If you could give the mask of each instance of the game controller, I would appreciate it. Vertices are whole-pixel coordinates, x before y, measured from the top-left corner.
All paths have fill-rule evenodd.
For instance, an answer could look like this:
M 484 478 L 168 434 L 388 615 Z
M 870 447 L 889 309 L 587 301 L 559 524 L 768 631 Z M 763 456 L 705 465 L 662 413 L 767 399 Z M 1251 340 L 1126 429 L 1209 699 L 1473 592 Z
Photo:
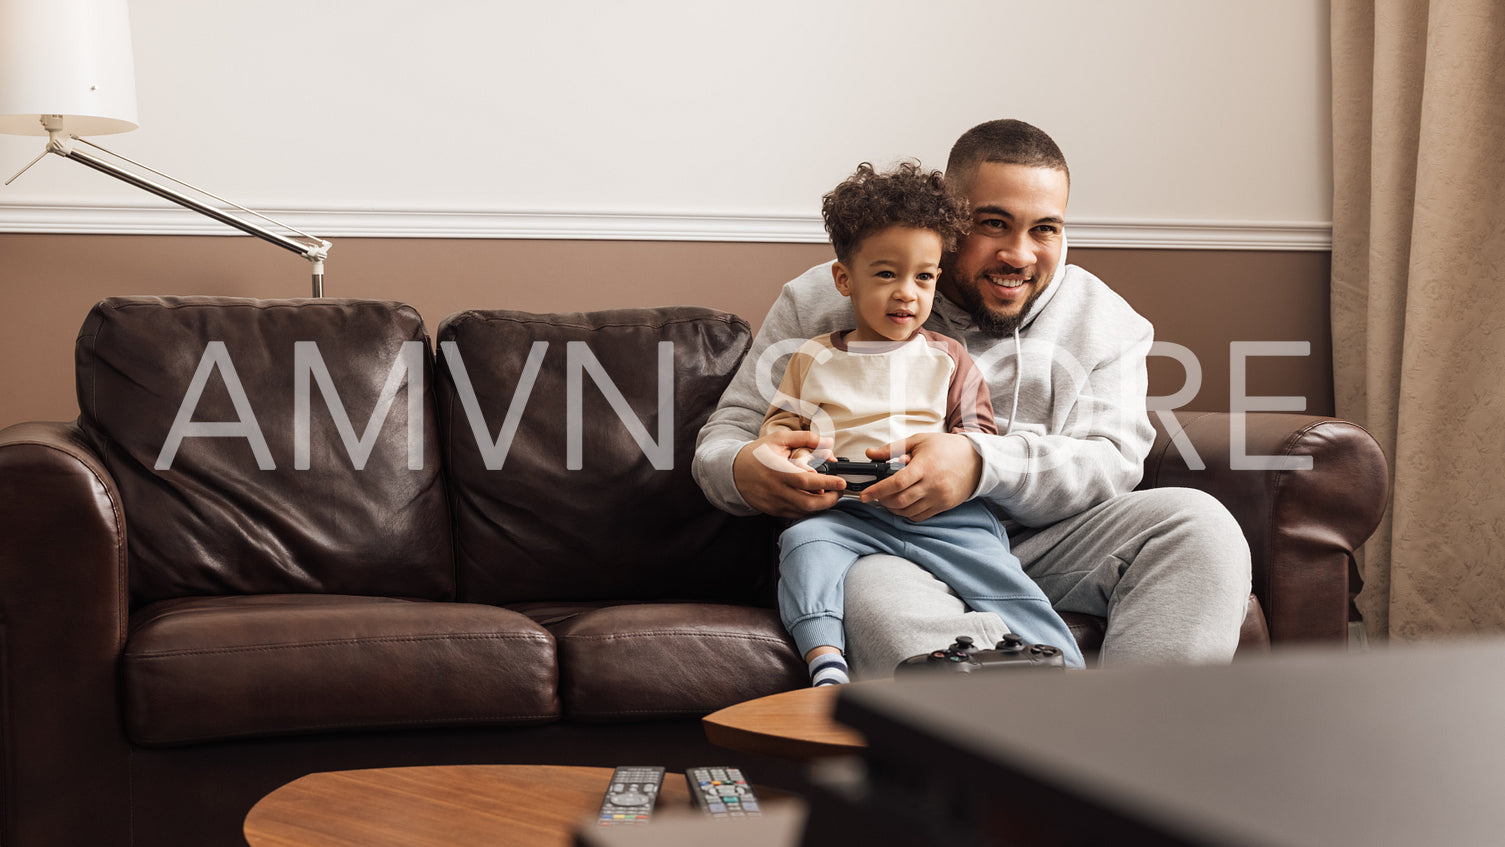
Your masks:
M 817 473 L 841 477 L 846 481 L 847 485 L 843 493 L 849 492 L 855 494 L 901 470 L 907 464 L 904 459 L 898 458 L 883 462 L 853 462 L 841 456 L 833 460 L 826 460 L 812 467 Z
M 1065 658 L 1062 650 L 1050 645 L 1028 644 L 1017 634 L 1007 633 L 992 650 L 975 648 L 973 639 L 967 636 L 957 636 L 955 642 L 948 648 L 908 658 L 895 667 L 896 676 L 919 672 L 947 671 L 965 673 L 998 670 L 1040 668 L 1065 670 Z

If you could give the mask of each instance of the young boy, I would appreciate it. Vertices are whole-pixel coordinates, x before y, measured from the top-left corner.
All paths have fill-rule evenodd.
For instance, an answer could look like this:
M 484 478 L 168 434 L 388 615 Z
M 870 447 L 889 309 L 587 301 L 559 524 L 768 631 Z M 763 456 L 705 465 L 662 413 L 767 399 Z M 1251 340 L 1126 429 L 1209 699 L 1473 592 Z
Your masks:
M 810 430 L 833 443 L 818 456 L 801 450 L 795 458 L 808 467 L 828 455 L 866 461 L 867 450 L 925 432 L 996 432 L 987 384 L 959 341 L 920 328 L 930 315 L 943 250 L 953 247 L 969 221 L 963 203 L 945 190 L 939 171 L 927 173 L 908 163 L 881 175 L 866 163 L 823 199 L 823 216 L 838 260 L 831 269 L 837 290 L 852 301 L 855 328 L 809 340 L 792 356 L 759 435 L 780 430 Z M 1085 665 L 1072 634 L 1010 551 L 1002 524 L 980 501 L 970 501 L 919 523 L 893 515 L 878 505 L 845 497 L 829 511 L 797 521 L 781 535 L 779 601 L 782 620 L 810 667 L 812 685 L 847 683 L 849 671 L 844 659 L 842 584 L 848 568 L 863 554 L 888 553 L 914 561 L 951 587 L 973 609 L 996 612 L 1025 641 L 1062 648 L 1069 667 Z

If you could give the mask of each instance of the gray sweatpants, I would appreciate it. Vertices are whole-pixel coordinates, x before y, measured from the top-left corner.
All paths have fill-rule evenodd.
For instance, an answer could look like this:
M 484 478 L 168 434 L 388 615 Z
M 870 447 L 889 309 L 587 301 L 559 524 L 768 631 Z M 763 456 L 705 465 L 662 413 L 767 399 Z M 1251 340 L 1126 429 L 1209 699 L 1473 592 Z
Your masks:
M 1104 665 L 1228 662 L 1235 650 L 1250 591 L 1250 552 L 1237 522 L 1214 497 L 1193 489 L 1163 488 L 1122 494 L 1078 515 L 1043 528 L 1017 528 L 1009 535 L 1013 551 L 1059 612 L 1083 612 L 1108 619 L 1100 660 Z M 1008 630 L 997 615 L 970 610 L 946 585 L 908 561 L 890 556 L 869 556 L 859 560 L 846 575 L 845 591 L 848 658 L 856 678 L 886 678 L 904 658 L 947 647 L 957 635 L 969 635 L 980 645 L 992 645 Z

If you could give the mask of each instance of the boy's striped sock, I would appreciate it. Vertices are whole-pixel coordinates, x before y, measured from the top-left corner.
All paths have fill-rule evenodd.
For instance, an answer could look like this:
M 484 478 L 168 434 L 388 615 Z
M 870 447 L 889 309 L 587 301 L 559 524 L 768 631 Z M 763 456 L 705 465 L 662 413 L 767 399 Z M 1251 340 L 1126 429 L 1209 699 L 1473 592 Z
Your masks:
M 850 682 L 848 666 L 840 653 L 828 653 L 817 657 L 809 662 L 809 670 L 813 687 L 835 684 L 844 684 Z

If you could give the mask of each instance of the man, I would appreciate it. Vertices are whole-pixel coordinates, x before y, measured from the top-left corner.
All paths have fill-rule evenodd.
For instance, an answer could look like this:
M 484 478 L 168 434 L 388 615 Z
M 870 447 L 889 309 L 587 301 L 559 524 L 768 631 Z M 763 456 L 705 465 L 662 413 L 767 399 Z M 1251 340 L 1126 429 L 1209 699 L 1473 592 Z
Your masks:
M 934 310 L 925 327 L 962 341 L 989 382 L 1000 435 L 945 433 L 912 436 L 896 449 L 869 450 L 869 459 L 907 452 L 910 461 L 902 471 L 864 491 L 861 498 L 909 520 L 922 521 L 976 496 L 1006 523 L 1014 553 L 1059 611 L 1083 612 L 1108 618 L 1101 659 L 1104 664 L 1226 661 L 1232 657 L 1250 588 L 1249 551 L 1236 522 L 1213 497 L 1186 488 L 1134 492 L 1153 435 L 1144 406 L 1152 326 L 1096 277 L 1066 262 L 1065 224 L 1070 178 L 1064 157 L 1049 135 L 1026 123 L 1006 119 L 976 126 L 958 140 L 947 163 L 946 180 L 969 204 L 972 230 L 943 261 Z M 841 297 L 831 290 L 829 267 L 822 264 L 786 285 L 698 442 L 693 474 L 711 501 L 727 511 L 797 517 L 832 507 L 845 484 L 838 478 L 804 472 L 789 461 L 790 452 L 819 446 L 809 432 L 755 436 L 781 375 L 781 358 L 805 338 L 838 329 L 849 317 Z M 943 647 L 960 634 L 990 645 L 1008 630 L 998 616 L 969 610 L 945 585 L 901 558 L 874 556 L 859 560 L 845 580 L 847 641 L 855 677 L 887 676 L 903 658 Z

